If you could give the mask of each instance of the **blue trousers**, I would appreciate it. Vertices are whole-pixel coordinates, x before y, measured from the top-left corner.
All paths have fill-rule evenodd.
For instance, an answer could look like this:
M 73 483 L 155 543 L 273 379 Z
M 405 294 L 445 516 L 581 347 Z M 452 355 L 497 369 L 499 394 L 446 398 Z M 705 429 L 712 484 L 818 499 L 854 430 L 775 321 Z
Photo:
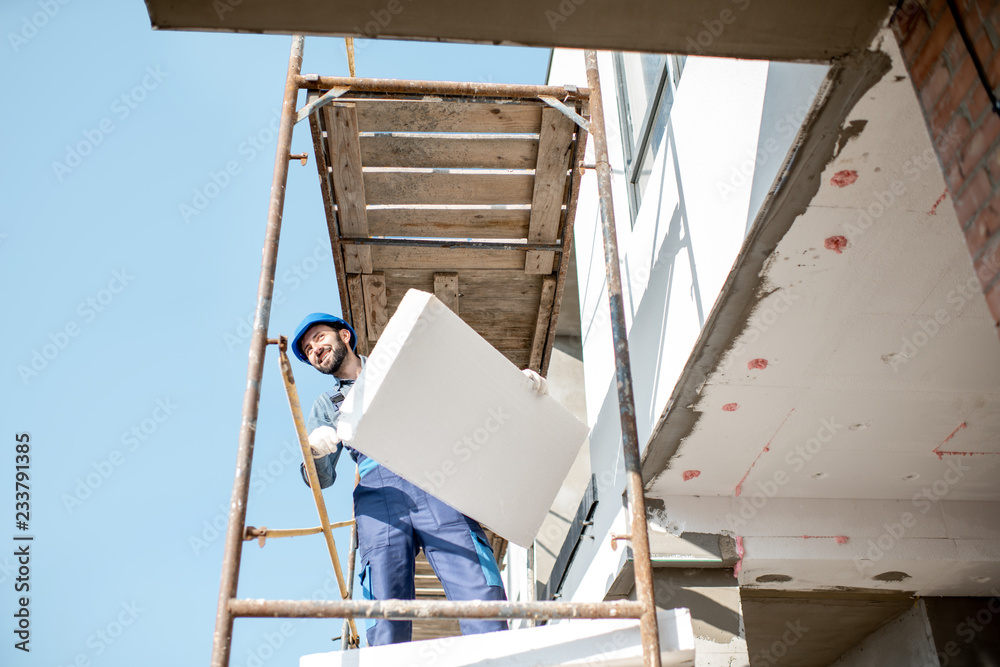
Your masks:
M 354 493 L 355 512 L 358 531 L 361 582 L 365 599 L 415 599 L 415 557 L 421 547 L 442 584 L 448 600 L 507 600 L 498 567 L 484 531 L 478 523 L 382 466 L 377 466 L 362 477 Z M 367 633 L 368 644 L 372 646 L 411 641 L 412 621 L 381 619 L 370 623 Z M 508 629 L 506 620 L 462 619 L 460 625 L 463 634 L 474 634 Z

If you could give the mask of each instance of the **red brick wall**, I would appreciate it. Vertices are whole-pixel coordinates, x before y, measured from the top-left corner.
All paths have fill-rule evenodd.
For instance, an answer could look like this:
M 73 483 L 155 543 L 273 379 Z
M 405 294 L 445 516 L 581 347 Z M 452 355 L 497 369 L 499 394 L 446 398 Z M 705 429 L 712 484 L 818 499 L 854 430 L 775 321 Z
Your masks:
M 993 109 L 945 0 L 905 0 L 892 23 L 935 145 L 974 266 L 995 324 L 1000 322 L 1000 161 L 1000 117 Z M 956 0 L 960 15 L 994 90 L 1000 90 L 1000 0 Z

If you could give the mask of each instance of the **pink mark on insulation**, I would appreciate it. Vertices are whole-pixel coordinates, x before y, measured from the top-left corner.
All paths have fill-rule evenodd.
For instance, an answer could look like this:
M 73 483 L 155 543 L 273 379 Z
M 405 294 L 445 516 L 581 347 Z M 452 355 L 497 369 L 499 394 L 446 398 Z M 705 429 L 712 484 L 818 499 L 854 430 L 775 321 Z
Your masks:
M 770 451 L 770 445 L 774 438 L 784 425 L 794 411 L 794 407 L 786 417 L 772 436 L 772 437 L 755 459 L 737 485 L 734 490 L 735 496 L 738 497 L 742 494 L 742 487 L 754 466 L 763 454 Z
M 833 175 L 830 180 L 831 185 L 842 188 L 852 184 L 858 179 L 858 173 L 854 170 L 841 170 Z
M 739 407 L 737 403 L 728 403 L 722 406 L 722 410 L 729 412 L 736 411 Z
M 968 455 L 971 453 L 963 452 L 959 452 L 941 451 L 941 447 L 955 437 L 959 430 L 967 428 L 967 422 L 963 422 L 951 432 L 933 452 L 938 456 L 939 460 L 943 460 L 943 456 L 946 454 L 951 455 Z
M 748 362 L 747 366 L 749 370 L 762 370 L 767 368 L 768 362 L 766 359 L 760 358 L 756 358 Z
M 958 456 L 991 455 L 1000 455 L 1000 452 L 978 452 L 956 451 L 944 451 L 940 449 L 957 434 L 959 430 L 967 428 L 967 422 L 962 422 L 952 433 L 948 435 L 942 443 L 932 451 L 937 455 L 939 460 L 943 460 L 943 455 Z
M 936 211 L 938 207 L 945 199 L 948 193 L 947 187 L 943 192 L 938 198 L 933 205 L 927 214 L 930 215 L 936 215 Z
M 837 235 L 825 239 L 824 244 L 825 249 L 833 250 L 836 254 L 842 254 L 842 250 L 847 246 L 847 238 L 841 235 Z
M 849 540 L 848 536 L 840 535 L 819 536 L 811 535 L 803 535 L 802 538 L 805 539 L 833 539 L 839 544 L 846 544 Z
M 688 470 L 683 472 L 683 481 L 689 481 L 697 477 L 702 473 L 698 470 Z
M 739 573 L 741 572 L 743 559 L 745 551 L 743 539 L 740 535 L 735 538 L 736 547 L 736 551 L 738 558 L 734 568 L 734 577 L 738 577 Z

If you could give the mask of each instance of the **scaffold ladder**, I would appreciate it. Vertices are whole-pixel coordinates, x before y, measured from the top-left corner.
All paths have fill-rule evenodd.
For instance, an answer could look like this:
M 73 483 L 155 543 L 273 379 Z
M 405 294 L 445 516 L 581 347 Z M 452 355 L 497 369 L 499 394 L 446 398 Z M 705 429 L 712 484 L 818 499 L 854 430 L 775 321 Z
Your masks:
M 343 78 L 301 75 L 304 38 L 296 34 L 292 41 L 284 92 L 250 350 L 234 481 L 226 536 L 211 667 L 228 667 L 235 617 L 337 618 L 346 619 L 345 645 L 356 645 L 355 618 L 381 619 L 474 618 L 517 619 L 639 619 L 645 667 L 661 667 L 660 650 L 627 336 L 611 190 L 611 177 L 596 51 L 585 51 L 588 88 Z M 289 161 L 296 158 L 290 152 L 294 125 L 350 91 L 364 94 L 397 93 L 516 100 L 535 100 L 557 111 L 577 126 L 576 137 L 583 146 L 588 133 L 593 136 L 616 368 L 616 378 L 627 480 L 626 487 L 632 534 L 618 537 L 632 541 L 637 599 L 601 602 L 510 601 L 352 600 L 342 572 L 318 484 L 286 352 L 286 338 L 267 338 Z M 278 536 L 280 531 L 266 531 L 263 536 L 247 530 L 246 513 L 264 359 L 268 344 L 278 344 L 280 362 L 303 455 L 328 548 L 344 599 L 335 601 L 238 599 L 237 590 L 243 542 L 248 538 Z M 560 267 L 567 267 L 575 197 L 564 210 L 564 231 L 559 242 L 534 242 L 530 239 L 514 248 L 544 264 L 549 256 L 560 255 Z M 333 246 L 335 262 L 343 262 L 342 247 L 366 248 L 386 239 L 352 236 Z M 554 336 L 554 330 L 536 335 L 530 362 L 542 368 L 546 340 Z M 542 299 L 557 309 L 562 282 L 542 280 Z M 480 241 L 469 249 L 509 253 L 511 243 Z M 575 152 L 571 177 L 577 186 L 583 167 L 583 150 Z M 295 107 L 301 89 L 327 92 L 313 96 L 301 111 Z M 355 251 L 352 260 L 364 262 L 365 252 Z M 566 104 L 567 100 L 580 101 L 579 111 Z M 342 303 L 348 286 L 340 284 Z M 348 575 L 353 582 L 353 556 Z M 449 243 L 446 247 L 463 247 L 462 243 Z M 419 249 L 419 241 L 406 244 Z M 319 143 L 314 125 L 314 143 Z

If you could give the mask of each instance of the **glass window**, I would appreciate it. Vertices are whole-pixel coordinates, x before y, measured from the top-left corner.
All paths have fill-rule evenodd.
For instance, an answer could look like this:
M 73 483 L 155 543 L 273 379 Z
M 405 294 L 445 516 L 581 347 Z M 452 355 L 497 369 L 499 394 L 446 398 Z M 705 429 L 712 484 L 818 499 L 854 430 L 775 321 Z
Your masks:
M 633 150 L 641 137 L 643 123 L 650 107 L 654 105 L 660 89 L 661 75 L 667 57 L 660 54 L 648 54 L 626 53 L 620 55 L 620 91 L 625 102 L 627 130 L 626 134 Z M 627 158 L 635 155 L 634 151 L 631 156 L 626 154 Z
M 619 104 L 630 207 L 633 223 L 637 212 L 667 125 L 674 94 L 684 65 L 685 56 L 668 56 L 661 54 L 631 53 L 615 53 L 615 59 Z

